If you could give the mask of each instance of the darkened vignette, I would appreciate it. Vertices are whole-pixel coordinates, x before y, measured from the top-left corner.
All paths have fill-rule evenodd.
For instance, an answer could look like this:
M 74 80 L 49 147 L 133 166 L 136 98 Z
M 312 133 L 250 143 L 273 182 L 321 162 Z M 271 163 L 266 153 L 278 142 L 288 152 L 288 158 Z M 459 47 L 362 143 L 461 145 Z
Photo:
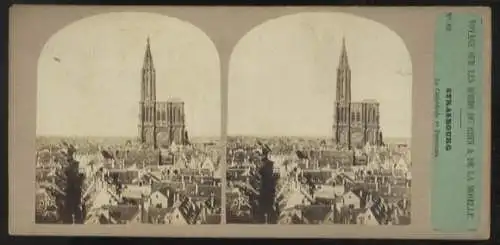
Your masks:
M 328 227 L 299 225 L 288 226 L 254 225 L 226 225 L 222 227 L 215 225 L 180 227 L 170 225 L 168 230 L 154 225 L 129 225 L 135 229 L 128 229 L 125 234 L 122 226 L 106 226 L 105 230 L 97 226 L 65 226 L 33 225 L 33 205 L 23 205 L 34 202 L 34 197 L 20 197 L 12 194 L 13 190 L 23 190 L 27 193 L 33 192 L 32 186 L 26 186 L 28 177 L 34 178 L 34 172 L 31 177 L 26 172 L 22 175 L 18 166 L 10 164 L 10 183 L 11 201 L 15 201 L 16 205 L 11 205 L 10 219 L 11 223 L 11 233 L 23 234 L 96 235 L 161 236 L 205 236 L 216 237 L 220 236 L 231 237 L 333 237 L 344 238 L 365 236 L 375 238 L 380 238 L 389 236 L 403 238 L 414 237 L 416 233 L 425 234 L 428 239 L 448 236 L 465 239 L 470 238 L 472 234 L 442 234 L 429 229 L 428 220 L 428 183 L 426 174 L 429 168 L 427 155 L 430 150 L 425 147 L 432 139 L 423 132 L 430 132 L 431 122 L 412 126 L 413 142 L 412 155 L 414 159 L 412 173 L 414 181 L 411 196 L 420 198 L 412 198 L 416 208 L 411 211 L 419 213 L 412 218 L 412 225 L 391 227 L 390 234 L 383 227 L 345 226 L 332 225 Z M 252 8 L 212 9 L 182 7 L 162 8 L 149 8 L 134 7 L 130 8 L 111 8 L 117 11 L 136 11 L 155 12 L 189 21 L 207 33 L 214 41 L 220 54 L 221 65 L 222 131 L 221 149 L 225 147 L 224 139 L 227 113 L 227 107 L 228 61 L 233 45 L 252 27 L 258 25 L 266 20 L 289 14 L 318 11 L 329 12 L 326 8 L 272 8 L 256 11 Z M 406 42 L 412 58 L 414 76 L 412 89 L 415 97 L 423 98 L 431 90 L 430 85 L 426 83 L 432 75 L 427 64 L 432 58 L 431 52 L 433 41 L 430 33 L 426 30 L 433 22 L 437 13 L 442 13 L 442 9 L 417 9 L 406 11 L 402 8 L 395 12 L 389 9 L 351 8 L 332 8 L 333 12 L 339 11 L 365 17 L 384 24 L 399 34 Z M 14 51 L 24 46 L 26 52 L 39 53 L 40 39 L 45 39 L 61 27 L 62 22 L 67 24 L 90 15 L 108 12 L 112 9 L 101 9 L 97 7 L 83 7 L 70 10 L 65 14 L 58 15 L 57 19 L 46 21 L 44 27 L 35 32 L 31 41 L 24 41 L 13 46 Z M 33 69 L 33 58 L 20 55 L 11 60 L 16 82 L 11 91 L 29 98 L 36 92 L 35 86 L 27 85 L 33 75 L 18 73 L 19 68 Z M 11 34 L 11 40 L 17 40 L 30 32 L 28 28 L 30 21 L 36 20 L 40 17 L 53 15 L 49 9 L 40 10 L 29 6 L 24 9 L 18 9 L 17 16 L 12 16 L 14 26 L 21 27 L 15 36 Z M 31 126 L 16 123 L 13 134 L 16 138 L 17 147 L 35 149 L 32 143 L 34 132 Z M 11 103 L 16 105 L 14 114 L 16 121 L 33 121 L 33 112 L 29 112 L 35 103 L 32 101 L 19 99 L 20 96 L 13 96 Z M 419 108 L 413 100 L 413 117 L 424 119 L 429 118 L 431 105 L 425 101 L 419 101 Z M 242 30 L 234 29 L 220 29 L 225 19 L 234 15 L 240 17 L 238 22 L 233 24 L 242 26 Z M 409 31 L 407 26 L 399 21 L 402 15 L 410 19 L 419 17 L 419 23 Z M 31 158 L 14 152 L 13 157 L 18 162 L 29 162 Z M 476 8 L 472 10 L 481 13 L 488 13 Z M 21 181 L 18 176 L 25 176 L 26 179 Z M 422 21 L 421 16 L 429 16 Z M 465 9 L 454 8 L 459 12 Z M 416 30 L 421 30 L 417 36 Z M 19 119 L 22 114 L 24 120 Z M 335 232 L 330 231 L 335 227 Z

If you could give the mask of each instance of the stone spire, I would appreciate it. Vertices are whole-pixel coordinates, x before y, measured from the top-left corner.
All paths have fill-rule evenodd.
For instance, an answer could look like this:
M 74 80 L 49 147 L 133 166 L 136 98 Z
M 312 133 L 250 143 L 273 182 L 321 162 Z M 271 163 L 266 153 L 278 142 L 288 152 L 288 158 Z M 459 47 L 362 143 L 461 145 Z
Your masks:
M 149 69 L 154 70 L 154 68 L 152 56 L 150 45 L 150 39 L 148 35 L 147 40 L 147 42 L 145 54 L 144 58 L 143 69 Z
M 155 67 L 154 69 L 152 54 L 150 44 L 150 37 L 147 38 L 147 43 L 144 57 L 144 61 L 142 71 L 142 92 L 141 101 L 156 101 L 156 80 Z
M 341 69 L 341 68 L 346 69 L 346 68 L 349 69 L 348 57 L 346 47 L 345 41 L 345 37 L 342 38 L 342 43 L 341 54 L 339 58 L 339 64 L 338 68 Z
M 343 103 L 351 103 L 351 72 L 350 67 L 348 61 L 347 48 L 346 50 L 345 38 L 342 39 L 342 44 L 337 71 L 337 96 L 336 101 Z

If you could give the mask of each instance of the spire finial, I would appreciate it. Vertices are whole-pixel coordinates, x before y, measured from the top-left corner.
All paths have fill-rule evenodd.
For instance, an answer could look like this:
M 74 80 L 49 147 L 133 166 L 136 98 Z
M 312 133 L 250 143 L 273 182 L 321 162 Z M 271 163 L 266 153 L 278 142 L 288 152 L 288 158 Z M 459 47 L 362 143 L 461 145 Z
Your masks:
M 342 39 L 342 53 L 347 53 L 346 49 L 346 45 L 345 36 L 343 36 Z
M 342 39 L 342 44 L 341 51 L 339 59 L 339 66 L 346 67 L 348 66 L 348 62 L 346 46 L 345 41 L 345 36 L 343 36 Z
M 148 34 L 147 39 L 147 41 L 145 53 L 144 60 L 143 68 L 145 69 L 149 69 L 153 68 L 153 64 L 151 51 L 150 42 L 150 38 Z

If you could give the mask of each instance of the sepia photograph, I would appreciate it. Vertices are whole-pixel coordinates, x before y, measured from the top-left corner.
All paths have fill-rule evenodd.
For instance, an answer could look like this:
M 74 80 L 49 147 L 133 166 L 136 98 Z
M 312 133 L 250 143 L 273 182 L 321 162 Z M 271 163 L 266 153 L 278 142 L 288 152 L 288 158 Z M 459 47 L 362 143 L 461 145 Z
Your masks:
M 270 20 L 252 29 L 239 41 L 231 54 L 228 83 L 228 124 L 226 186 L 226 222 L 236 224 L 319 224 L 372 225 L 407 225 L 411 223 L 411 161 L 412 73 L 411 58 L 403 40 L 386 26 L 362 17 L 338 13 L 299 13 Z
M 419 238 L 465 240 L 488 239 L 490 232 L 490 133 L 491 10 L 485 7 L 409 7 L 273 6 L 51 6 L 15 5 L 9 9 L 9 234 L 27 236 L 231 238 L 342 239 L 408 239 Z
M 97 15 L 71 23 L 52 36 L 42 49 L 38 63 L 38 78 L 36 157 L 35 220 L 36 224 L 127 224 L 140 223 L 174 225 L 221 224 L 221 161 L 220 146 L 221 130 L 220 73 L 218 53 L 211 39 L 194 25 L 165 15 L 135 12 L 117 12 Z

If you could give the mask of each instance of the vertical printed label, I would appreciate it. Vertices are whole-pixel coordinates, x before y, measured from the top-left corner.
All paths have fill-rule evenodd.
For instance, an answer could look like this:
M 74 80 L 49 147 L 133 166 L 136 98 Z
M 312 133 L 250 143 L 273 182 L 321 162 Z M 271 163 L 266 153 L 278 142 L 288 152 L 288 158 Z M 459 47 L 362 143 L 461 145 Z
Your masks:
M 438 18 L 436 30 L 435 55 L 435 105 L 434 146 L 433 179 L 431 209 L 432 224 L 434 229 L 445 232 L 459 232 L 472 231 L 478 229 L 482 191 L 483 137 L 482 125 L 483 115 L 482 93 L 483 79 L 482 53 L 483 49 L 483 25 L 481 16 L 465 13 L 446 13 Z

